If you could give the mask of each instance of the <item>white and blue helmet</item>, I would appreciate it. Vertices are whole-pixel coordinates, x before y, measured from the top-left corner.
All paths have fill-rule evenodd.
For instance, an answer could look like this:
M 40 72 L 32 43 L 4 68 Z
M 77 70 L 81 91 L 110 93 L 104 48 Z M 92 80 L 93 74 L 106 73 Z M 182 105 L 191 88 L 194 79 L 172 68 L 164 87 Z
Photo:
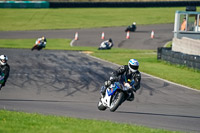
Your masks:
M 6 65 L 7 61 L 8 61 L 8 57 L 5 55 L 0 55 L 0 64 L 2 65 Z
M 138 70 L 139 66 L 139 62 L 135 59 L 130 59 L 128 63 L 128 65 L 129 69 L 133 72 L 136 72 Z

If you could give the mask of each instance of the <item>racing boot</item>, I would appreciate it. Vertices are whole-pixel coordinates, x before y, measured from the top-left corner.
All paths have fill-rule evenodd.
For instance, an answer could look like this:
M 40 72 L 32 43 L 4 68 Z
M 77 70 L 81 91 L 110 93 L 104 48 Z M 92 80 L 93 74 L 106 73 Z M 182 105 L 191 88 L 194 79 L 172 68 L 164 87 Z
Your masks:
M 100 94 L 101 92 L 101 97 L 104 97 L 105 96 L 106 88 L 107 87 L 103 86 L 101 88 Z
M 134 100 L 134 96 L 133 92 L 130 92 L 129 94 L 129 98 L 128 96 L 127 101 L 133 101 Z

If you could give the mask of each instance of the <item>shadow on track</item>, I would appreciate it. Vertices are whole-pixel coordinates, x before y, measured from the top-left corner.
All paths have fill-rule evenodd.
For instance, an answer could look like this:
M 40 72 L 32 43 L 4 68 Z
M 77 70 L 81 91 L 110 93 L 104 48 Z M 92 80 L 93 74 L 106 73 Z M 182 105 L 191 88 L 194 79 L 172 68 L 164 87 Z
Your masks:
M 123 114 L 121 113 L 127 114 L 131 114 L 144 115 L 157 116 L 173 117 L 182 117 L 191 118 L 200 119 L 200 116 L 191 116 L 187 115 L 189 116 L 185 115 L 173 115 L 169 114 L 155 113 L 150 113 L 136 112 L 130 112 L 120 111 L 116 111 L 116 113 L 120 113 Z
M 63 101 L 57 100 L 38 100 L 24 99 L 0 99 L 1 102 L 37 102 L 42 103 L 40 102 L 49 103 L 81 103 L 81 102 L 81 101 L 67 100 Z M 82 103 L 95 103 L 97 102 L 93 102 L 91 101 L 92 102 L 86 101 L 83 102 L 82 100 Z

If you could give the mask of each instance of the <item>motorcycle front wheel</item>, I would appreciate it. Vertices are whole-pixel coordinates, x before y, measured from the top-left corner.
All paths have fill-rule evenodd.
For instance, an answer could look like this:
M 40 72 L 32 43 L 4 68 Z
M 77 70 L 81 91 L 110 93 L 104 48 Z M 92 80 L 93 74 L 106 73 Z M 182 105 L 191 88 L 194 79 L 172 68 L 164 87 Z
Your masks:
M 102 104 L 101 100 L 100 100 L 97 105 L 98 109 L 102 111 L 106 110 L 106 107 Z
M 124 97 L 124 93 L 119 91 L 118 91 L 112 96 L 111 101 L 111 105 L 110 103 L 111 107 L 110 105 L 110 111 L 113 112 L 120 106 L 123 101 Z
M 37 45 L 34 45 L 31 50 L 34 51 L 32 50 L 37 49 Z

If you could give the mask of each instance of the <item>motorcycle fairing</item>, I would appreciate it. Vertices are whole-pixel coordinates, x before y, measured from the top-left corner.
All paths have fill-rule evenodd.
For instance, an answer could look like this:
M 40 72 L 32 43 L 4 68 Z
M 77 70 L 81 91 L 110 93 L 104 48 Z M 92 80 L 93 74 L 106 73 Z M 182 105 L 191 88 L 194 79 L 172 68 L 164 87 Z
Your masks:
M 113 86 L 109 89 L 107 89 L 108 96 L 110 96 L 114 94 L 118 88 L 121 88 L 115 83 L 114 82 L 114 86 Z

